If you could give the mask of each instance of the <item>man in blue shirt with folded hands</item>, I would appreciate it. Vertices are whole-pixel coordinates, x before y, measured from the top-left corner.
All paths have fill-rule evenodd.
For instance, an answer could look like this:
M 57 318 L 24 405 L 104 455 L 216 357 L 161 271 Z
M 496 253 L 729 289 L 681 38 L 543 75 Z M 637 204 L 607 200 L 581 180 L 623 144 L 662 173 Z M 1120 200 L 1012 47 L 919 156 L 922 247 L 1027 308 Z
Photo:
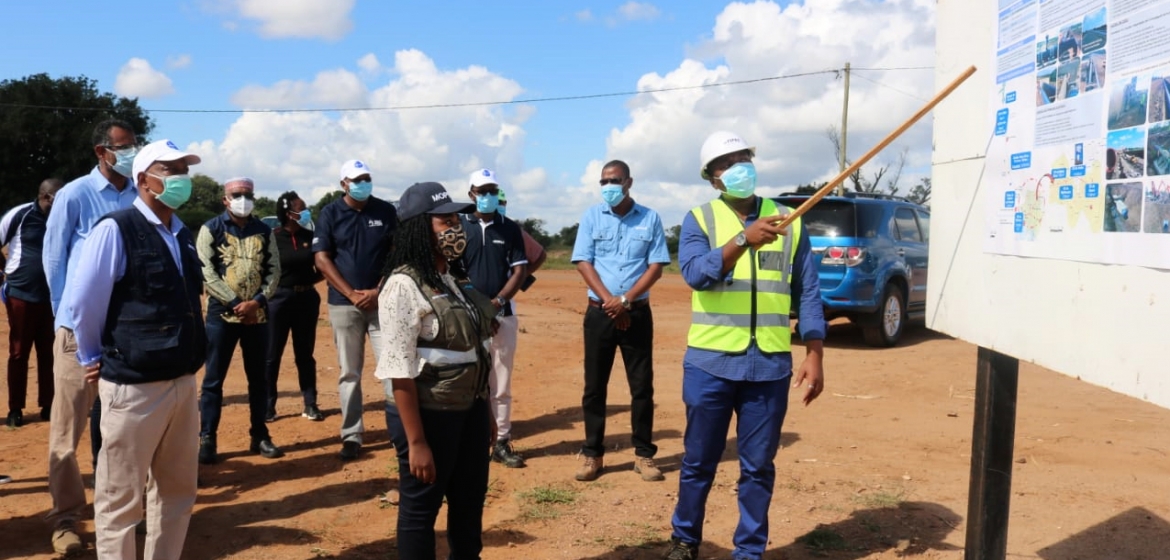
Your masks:
M 656 211 L 635 203 L 628 193 L 633 183 L 628 164 L 614 159 L 603 167 L 600 180 L 602 203 L 589 208 L 581 218 L 571 259 L 588 286 L 588 306 L 584 320 L 584 346 L 585 376 L 582 403 L 586 437 L 581 453 L 585 458 L 575 477 L 577 481 L 592 481 L 598 477 L 603 467 L 607 388 L 616 351 L 620 346 L 632 398 L 631 409 L 632 441 L 635 451 L 634 471 L 647 481 L 661 481 L 664 477 L 653 460 L 658 448 L 651 442 L 653 425 L 653 319 L 649 303 L 649 289 L 661 276 L 664 265 L 671 262 L 661 221 Z
M 799 218 L 786 228 L 778 226 L 789 210 L 754 194 L 757 179 L 752 161 L 756 150 L 732 132 L 715 132 L 702 145 L 700 175 L 720 193 L 719 198 L 692 210 L 683 219 L 680 236 L 679 260 L 683 278 L 692 288 L 692 320 L 683 366 L 683 396 L 687 418 L 677 506 L 672 519 L 673 532 L 666 560 L 695 560 L 699 555 L 707 498 L 724 449 L 732 412 L 737 416 L 737 448 L 741 472 L 738 485 L 740 519 L 734 535 L 733 559 L 760 560 L 768 541 L 768 512 L 775 480 L 774 460 L 787 407 L 792 366 L 790 316 L 794 302 L 800 314 L 799 328 L 807 354 L 792 386 L 809 383 L 802 399 L 807 406 L 823 391 L 822 355 L 825 329 L 818 277 L 806 232 Z

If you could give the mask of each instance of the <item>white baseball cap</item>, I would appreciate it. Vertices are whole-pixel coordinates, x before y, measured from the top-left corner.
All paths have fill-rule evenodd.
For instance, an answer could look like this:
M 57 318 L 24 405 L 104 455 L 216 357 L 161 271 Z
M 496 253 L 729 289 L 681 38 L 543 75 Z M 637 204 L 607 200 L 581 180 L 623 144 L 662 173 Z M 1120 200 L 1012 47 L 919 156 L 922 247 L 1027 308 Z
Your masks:
M 700 157 L 701 161 L 700 175 L 705 180 L 711 180 L 706 168 L 710 165 L 710 163 L 721 156 L 749 149 L 754 158 L 756 148 L 749 145 L 739 136 L 733 132 L 723 131 L 717 131 L 709 136 L 702 145 Z
M 341 180 L 349 179 L 353 179 L 362 175 L 366 175 L 372 173 L 366 164 L 359 160 L 349 160 L 342 165 L 340 171 L 340 176 Z
M 471 173 L 469 179 L 471 187 L 477 187 L 489 184 L 494 184 L 499 185 L 493 172 L 489 169 L 484 168 Z
M 132 168 L 132 174 L 135 179 L 154 163 L 159 161 L 168 162 L 182 160 L 191 165 L 202 163 L 199 156 L 182 151 L 171 141 L 167 139 L 163 139 L 151 143 L 142 148 L 135 157 Z

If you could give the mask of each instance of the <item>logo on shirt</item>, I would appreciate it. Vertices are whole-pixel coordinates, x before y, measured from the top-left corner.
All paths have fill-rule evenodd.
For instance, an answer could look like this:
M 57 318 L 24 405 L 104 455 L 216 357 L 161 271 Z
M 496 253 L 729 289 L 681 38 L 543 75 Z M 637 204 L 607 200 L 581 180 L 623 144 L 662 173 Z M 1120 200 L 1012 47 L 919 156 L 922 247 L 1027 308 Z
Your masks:
M 505 244 L 505 240 L 495 239 L 491 241 L 495 244 Z
M 368 227 L 379 227 L 383 226 L 383 224 L 382 220 L 378 219 L 372 219 L 368 220 Z
M 319 242 L 319 238 L 315 237 L 313 237 L 312 242 L 313 244 L 317 244 Z

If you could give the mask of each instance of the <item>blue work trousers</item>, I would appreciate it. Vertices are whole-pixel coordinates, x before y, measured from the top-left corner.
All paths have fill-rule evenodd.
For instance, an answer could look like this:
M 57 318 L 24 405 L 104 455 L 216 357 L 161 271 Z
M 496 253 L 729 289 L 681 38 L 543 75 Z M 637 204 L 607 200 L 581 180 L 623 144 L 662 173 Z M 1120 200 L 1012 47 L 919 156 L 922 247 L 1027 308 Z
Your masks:
M 691 544 L 701 543 L 706 503 L 725 446 L 732 413 L 736 416 L 737 447 L 740 466 L 738 485 L 739 522 L 735 531 L 733 559 L 761 559 L 768 541 L 768 512 L 774 487 L 775 473 L 774 459 L 778 449 L 781 429 L 786 412 L 790 378 L 766 382 L 732 381 L 714 376 L 696 367 L 684 363 L 683 394 L 687 420 L 684 442 L 685 450 L 680 471 L 679 498 L 672 520 L 673 536 Z

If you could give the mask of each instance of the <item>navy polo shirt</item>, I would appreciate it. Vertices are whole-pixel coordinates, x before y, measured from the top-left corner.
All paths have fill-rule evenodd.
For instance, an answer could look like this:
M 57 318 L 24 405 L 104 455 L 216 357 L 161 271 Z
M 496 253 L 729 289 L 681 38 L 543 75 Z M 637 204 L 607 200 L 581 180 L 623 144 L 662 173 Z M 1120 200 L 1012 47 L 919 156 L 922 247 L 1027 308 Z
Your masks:
M 461 218 L 468 242 L 467 247 L 461 259 L 468 276 L 476 290 L 490 298 L 496 297 L 506 284 L 513 266 L 527 263 L 524 241 L 519 224 L 495 214 L 494 219 L 486 223 L 480 221 L 475 214 L 464 214 Z M 510 301 L 503 309 L 505 316 L 512 316 L 512 307 Z
M 360 211 L 349 206 L 342 197 L 327 205 L 321 210 L 313 236 L 312 249 L 314 253 L 323 252 L 331 253 L 333 262 L 342 277 L 356 290 L 372 289 L 378 287 L 397 223 L 396 210 L 389 202 L 371 196 Z M 353 305 L 345 296 L 330 286 L 328 294 L 328 303 L 332 305 Z

